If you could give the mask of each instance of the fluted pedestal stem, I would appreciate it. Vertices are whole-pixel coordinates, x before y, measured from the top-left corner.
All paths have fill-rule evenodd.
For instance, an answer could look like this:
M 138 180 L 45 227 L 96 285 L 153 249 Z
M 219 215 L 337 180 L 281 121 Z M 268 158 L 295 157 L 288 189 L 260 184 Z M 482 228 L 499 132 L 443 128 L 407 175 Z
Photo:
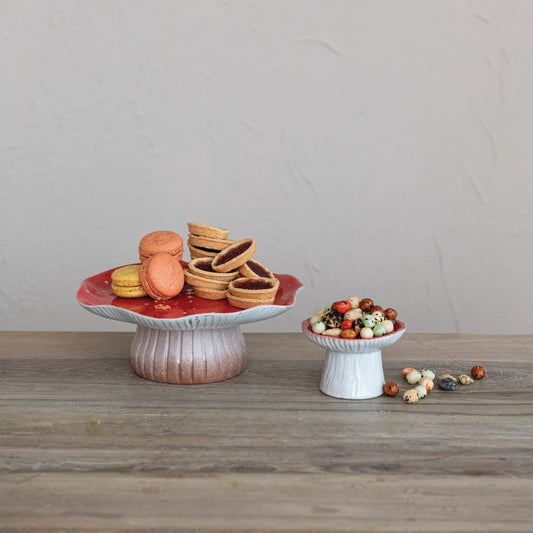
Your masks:
M 130 360 L 133 371 L 143 377 L 154 381 L 181 384 L 197 384 L 215 382 L 233 377 L 244 371 L 246 360 L 246 348 L 245 341 L 239 326 L 217 329 L 201 329 L 189 331 L 161 330 L 138 325 L 131 347 Z

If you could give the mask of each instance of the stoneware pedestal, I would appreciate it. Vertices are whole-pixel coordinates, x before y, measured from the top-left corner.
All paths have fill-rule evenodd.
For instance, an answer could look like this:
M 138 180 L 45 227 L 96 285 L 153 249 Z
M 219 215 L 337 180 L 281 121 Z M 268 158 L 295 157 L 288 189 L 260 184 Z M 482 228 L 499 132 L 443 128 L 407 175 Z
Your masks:
M 155 381 L 179 384 L 197 384 L 214 382 L 231 378 L 239 374 L 244 370 L 246 362 L 246 347 L 244 338 L 238 326 L 218 329 L 182 331 L 159 330 L 138 325 L 130 351 L 130 360 L 133 371 L 143 377 Z
M 203 384 L 232 378 L 244 370 L 246 362 L 246 344 L 239 325 L 265 320 L 289 311 L 294 306 L 297 294 L 303 286 L 299 280 L 289 274 L 275 274 L 280 284 L 273 304 L 241 309 L 231 306 L 226 299 L 213 301 L 197 297 L 188 285 L 177 297 L 163 302 L 157 302 L 147 297 L 130 299 L 116 297 L 111 290 L 111 275 L 115 268 L 83 280 L 76 297 L 84 308 L 93 313 L 106 318 L 136 324 L 137 328 L 130 350 L 131 368 L 140 376 L 155 381 L 179 384 Z M 184 268 L 188 265 L 182 262 Z
M 385 382 L 382 362 L 381 349 L 399 340 L 405 331 L 405 324 L 396 320 L 394 331 L 387 335 L 370 339 L 346 339 L 315 334 L 311 331 L 308 318 L 302 324 L 302 329 L 307 339 L 325 349 L 325 361 L 320 384 L 320 390 L 330 396 L 345 399 L 365 399 L 372 398 L 382 395 Z

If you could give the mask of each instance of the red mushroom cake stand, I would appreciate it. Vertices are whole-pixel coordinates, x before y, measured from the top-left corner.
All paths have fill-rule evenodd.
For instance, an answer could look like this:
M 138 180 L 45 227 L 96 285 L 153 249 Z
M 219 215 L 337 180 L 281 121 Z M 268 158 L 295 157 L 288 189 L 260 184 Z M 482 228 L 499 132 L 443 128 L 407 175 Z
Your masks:
M 133 371 L 143 377 L 155 381 L 180 384 L 199 384 L 220 381 L 236 376 L 244 370 L 246 361 L 246 344 L 239 325 L 272 318 L 288 311 L 294 306 L 297 293 L 303 286 L 299 280 L 288 274 L 274 274 L 281 281 L 273 304 L 241 309 L 232 306 L 225 300 L 207 300 L 196 296 L 187 284 L 178 296 L 167 301 L 157 302 L 148 297 L 131 299 L 118 297 L 111 291 L 111 275 L 114 268 L 83 280 L 77 294 L 77 299 L 84 308 L 93 313 L 106 318 L 136 324 L 136 330 L 130 352 L 130 360 Z

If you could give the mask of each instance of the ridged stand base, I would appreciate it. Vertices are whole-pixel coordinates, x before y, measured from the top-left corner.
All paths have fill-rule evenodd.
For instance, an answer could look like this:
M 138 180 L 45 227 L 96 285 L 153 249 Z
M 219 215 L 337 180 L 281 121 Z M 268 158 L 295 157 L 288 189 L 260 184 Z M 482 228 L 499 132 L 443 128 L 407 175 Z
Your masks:
M 143 377 L 154 381 L 179 384 L 201 384 L 224 380 L 236 376 L 244 370 L 246 361 L 246 347 L 244 338 L 238 326 L 226 328 L 185 331 L 173 331 L 155 329 L 142 326 L 137 326 L 130 353 L 130 360 L 133 371 Z
M 330 396 L 346 399 L 364 399 L 376 397 L 382 395 L 385 382 L 380 350 L 366 353 L 350 353 L 326 350 L 325 361 L 320 386 L 321 391 Z

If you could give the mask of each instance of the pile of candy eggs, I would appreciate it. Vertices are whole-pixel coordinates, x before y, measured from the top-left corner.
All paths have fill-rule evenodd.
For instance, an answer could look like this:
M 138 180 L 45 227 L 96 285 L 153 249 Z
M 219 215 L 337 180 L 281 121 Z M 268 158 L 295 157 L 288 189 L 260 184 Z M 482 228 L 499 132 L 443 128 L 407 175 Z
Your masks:
M 397 313 L 393 308 L 384 309 L 380 306 L 375 304 L 369 297 L 361 300 L 355 295 L 345 300 L 337 301 L 330 306 L 316 312 L 310 319 L 310 327 L 314 333 L 323 335 L 348 339 L 354 339 L 358 338 L 367 339 L 383 336 L 393 332 Z
M 435 377 L 435 372 L 428 369 L 419 370 L 409 367 L 403 369 L 401 373 L 409 385 L 414 385 L 414 387 L 405 391 L 402 397 L 408 403 L 414 403 L 426 397 L 429 391 L 433 390 Z M 478 364 L 471 369 L 471 377 L 466 374 L 461 374 L 457 378 L 449 374 L 444 374 L 440 375 L 436 378 L 439 389 L 446 391 L 457 391 L 459 382 L 462 385 L 470 385 L 476 379 L 482 379 L 485 375 L 485 369 Z M 383 386 L 384 393 L 388 396 L 395 396 L 399 393 L 399 388 L 397 384 L 393 382 L 388 382 Z

